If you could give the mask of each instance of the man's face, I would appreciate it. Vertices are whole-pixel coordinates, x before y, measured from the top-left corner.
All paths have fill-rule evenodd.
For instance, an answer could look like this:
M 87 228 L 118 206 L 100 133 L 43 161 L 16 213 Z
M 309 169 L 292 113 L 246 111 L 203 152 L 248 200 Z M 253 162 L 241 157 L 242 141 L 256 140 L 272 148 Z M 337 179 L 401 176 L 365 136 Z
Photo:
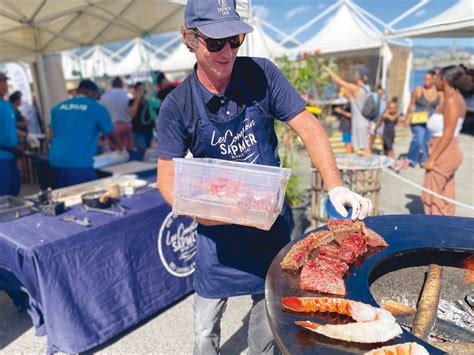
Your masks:
M 229 42 L 227 41 L 222 49 L 217 52 L 210 52 L 207 48 L 205 40 L 201 37 L 197 37 L 197 45 L 195 48 L 195 52 L 199 68 L 203 70 L 210 76 L 216 79 L 225 79 L 231 76 L 233 67 L 239 48 L 231 48 Z
M 6 80 L 0 80 L 0 98 L 5 96 L 8 92 L 8 85 Z

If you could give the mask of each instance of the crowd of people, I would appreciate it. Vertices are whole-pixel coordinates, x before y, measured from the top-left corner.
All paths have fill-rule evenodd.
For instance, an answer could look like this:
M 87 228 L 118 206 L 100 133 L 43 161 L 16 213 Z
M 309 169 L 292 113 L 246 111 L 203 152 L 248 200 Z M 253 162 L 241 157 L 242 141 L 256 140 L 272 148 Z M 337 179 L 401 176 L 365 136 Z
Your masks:
M 424 76 L 423 85 L 415 88 L 405 114 L 401 113 L 397 96 L 386 101 L 383 87 L 379 86 L 372 93 L 368 83 L 368 72 L 363 68 L 357 70 L 353 82 L 346 81 L 329 68 L 324 68 L 334 82 L 341 87 L 341 95 L 348 99 L 347 104 L 336 106 L 334 112 L 340 121 L 339 126 L 346 153 L 356 153 L 368 155 L 374 153 L 374 144 L 377 137 L 382 141 L 383 154 L 391 158 L 393 162 L 392 168 L 397 172 L 420 165 L 425 170 L 424 187 L 436 194 L 424 191 L 422 197 L 425 214 L 455 215 L 455 205 L 435 195 L 438 194 L 452 200 L 455 196 L 455 173 L 464 159 L 457 140 L 462 128 L 466 112 L 465 101 L 461 93 L 473 92 L 473 72 L 461 64 L 447 67 L 429 70 Z M 394 147 L 396 126 L 400 124 L 411 129 L 412 135 L 408 153 L 397 157 Z M 366 113 L 366 107 L 370 107 L 369 99 L 372 95 L 374 114 Z
M 52 172 L 55 189 L 96 179 L 96 173 L 93 167 L 93 156 L 104 151 L 104 147 L 117 150 L 126 149 L 130 151 L 135 150 L 143 154 L 152 144 L 153 133 L 161 102 L 178 85 L 169 81 L 162 72 L 152 72 L 153 86 L 140 82 L 134 83 L 132 92 L 128 92 L 122 79 L 118 76 L 111 81 L 111 88 L 102 93 L 98 85 L 89 79 L 82 80 L 76 89 L 72 90 L 69 98 L 59 103 L 52 109 L 46 144 L 48 148 L 48 163 Z M 7 97 L 9 88 L 7 75 L 0 72 L 0 163 L 2 172 L 0 180 L 0 195 L 18 195 L 20 188 L 20 173 L 16 159 L 25 151 L 40 147 L 39 135 L 28 132 L 29 122 L 20 111 L 22 92 L 16 91 Z M 150 87 L 149 93 L 144 92 L 146 85 Z

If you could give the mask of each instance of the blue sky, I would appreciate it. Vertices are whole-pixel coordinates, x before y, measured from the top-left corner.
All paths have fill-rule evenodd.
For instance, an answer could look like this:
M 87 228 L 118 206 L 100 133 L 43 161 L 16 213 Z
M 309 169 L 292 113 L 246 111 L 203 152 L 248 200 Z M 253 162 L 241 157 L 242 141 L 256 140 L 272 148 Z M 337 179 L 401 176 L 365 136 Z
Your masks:
M 333 4 L 337 2 L 336 0 L 251 0 L 252 6 L 255 13 L 269 23 L 286 33 L 291 33 Z M 354 0 L 352 1 L 384 22 L 388 23 L 419 2 L 419 0 Z M 428 4 L 422 7 L 408 17 L 394 26 L 396 28 L 406 27 L 415 25 L 437 15 L 457 2 L 457 0 L 431 0 Z M 414 46 L 433 46 L 444 45 L 448 46 L 452 44 L 453 38 L 447 39 L 414 39 Z M 305 32 L 298 36 L 299 40 L 304 41 L 311 37 L 319 29 L 326 19 L 331 16 L 332 12 Z M 474 39 L 455 39 L 457 47 L 464 46 L 474 46 Z M 277 34 L 269 32 L 275 38 Z

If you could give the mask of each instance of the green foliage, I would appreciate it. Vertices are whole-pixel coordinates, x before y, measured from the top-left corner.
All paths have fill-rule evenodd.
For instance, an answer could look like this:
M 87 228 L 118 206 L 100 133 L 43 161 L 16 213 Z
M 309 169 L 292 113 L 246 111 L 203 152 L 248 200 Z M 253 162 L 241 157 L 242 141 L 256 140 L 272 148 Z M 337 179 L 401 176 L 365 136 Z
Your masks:
M 309 56 L 305 58 L 297 61 L 290 61 L 286 56 L 277 60 L 278 66 L 289 81 L 300 93 L 305 94 L 310 90 L 314 98 L 318 98 L 320 92 L 324 92 L 328 84 L 331 80 L 324 70 L 321 69 L 322 65 L 330 65 L 330 60 Z M 285 124 L 279 121 L 275 121 L 275 130 L 280 143 L 279 153 L 281 158 L 282 166 L 286 168 L 291 169 L 293 173 L 289 180 L 286 191 L 286 197 L 291 208 L 300 205 L 304 202 L 303 196 L 304 192 L 304 181 L 294 173 L 298 167 L 297 156 L 298 149 L 304 145 L 296 134 Z
M 304 191 L 303 184 L 303 180 L 299 176 L 294 173 L 298 165 L 296 158 L 297 152 L 294 145 L 280 149 L 281 163 L 282 167 L 292 170 L 292 174 L 288 182 L 286 190 L 286 197 L 291 208 L 300 205 L 304 202 L 302 197 Z
M 291 61 L 286 57 L 279 58 L 277 61 L 278 65 L 283 73 L 292 85 L 300 92 L 305 93 L 309 90 L 313 93 L 313 98 L 318 98 L 319 94 L 325 91 L 326 87 L 331 81 L 330 77 L 327 74 L 322 68 L 323 65 L 329 66 L 331 63 L 331 59 L 315 58 L 317 57 L 310 56 L 296 61 Z

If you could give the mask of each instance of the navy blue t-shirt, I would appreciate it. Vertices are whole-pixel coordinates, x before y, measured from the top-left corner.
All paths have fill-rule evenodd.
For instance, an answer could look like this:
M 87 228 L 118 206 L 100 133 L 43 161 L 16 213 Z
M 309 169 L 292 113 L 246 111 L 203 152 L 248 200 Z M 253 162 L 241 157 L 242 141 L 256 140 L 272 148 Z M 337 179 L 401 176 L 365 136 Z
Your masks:
M 191 80 L 198 80 L 196 71 L 189 75 L 182 84 L 170 93 L 162 104 L 157 124 L 157 153 L 159 157 L 166 158 L 184 157 L 188 148 L 196 156 L 199 144 L 197 127 L 199 115 L 195 99 L 202 100 L 205 104 L 206 112 L 209 118 L 223 122 L 233 117 L 242 111 L 244 105 L 251 105 L 253 101 L 257 101 L 264 110 L 276 119 L 286 122 L 293 118 L 305 109 L 306 103 L 288 81 L 279 69 L 269 59 L 261 58 L 238 57 L 235 62 L 230 82 L 223 96 L 217 96 L 209 91 L 199 82 L 199 94 L 192 91 Z M 268 143 L 274 145 L 276 150 L 276 141 L 272 120 L 269 124 L 268 135 Z

